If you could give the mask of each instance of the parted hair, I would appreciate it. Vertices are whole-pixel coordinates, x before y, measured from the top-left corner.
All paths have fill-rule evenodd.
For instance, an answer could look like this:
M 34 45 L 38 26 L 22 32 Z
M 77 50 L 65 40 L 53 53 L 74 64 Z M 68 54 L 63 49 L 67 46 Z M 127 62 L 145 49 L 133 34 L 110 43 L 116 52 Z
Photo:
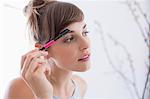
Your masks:
M 52 0 L 31 0 L 27 5 L 24 9 L 24 12 L 28 19 L 28 24 L 31 34 L 32 35 L 34 40 L 39 43 L 43 44 L 50 40 L 58 35 L 59 35 L 60 31 L 61 31 L 66 27 L 72 23 L 75 22 L 79 22 L 83 20 L 84 19 L 84 15 L 81 9 L 80 9 L 75 5 L 74 4 L 60 1 Z

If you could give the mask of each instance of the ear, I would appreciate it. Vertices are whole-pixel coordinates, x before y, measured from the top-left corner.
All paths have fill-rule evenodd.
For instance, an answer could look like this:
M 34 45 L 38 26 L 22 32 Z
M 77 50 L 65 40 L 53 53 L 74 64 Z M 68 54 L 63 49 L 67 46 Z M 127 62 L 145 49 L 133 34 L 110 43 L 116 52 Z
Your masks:
M 42 45 L 41 44 L 37 42 L 36 44 L 35 42 L 35 48 L 39 48 L 38 49 L 42 48 Z

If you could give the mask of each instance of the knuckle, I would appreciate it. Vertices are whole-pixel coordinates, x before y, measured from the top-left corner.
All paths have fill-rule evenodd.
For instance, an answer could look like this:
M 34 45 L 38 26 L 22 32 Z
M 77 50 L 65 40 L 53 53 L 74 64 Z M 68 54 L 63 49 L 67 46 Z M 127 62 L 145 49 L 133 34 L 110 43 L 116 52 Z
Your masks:
M 33 80 L 35 77 L 36 79 L 38 75 L 36 74 L 38 73 L 33 73 L 32 76 Z
M 39 74 L 35 72 L 36 73 L 33 73 L 31 77 L 30 78 L 30 79 L 35 80 L 39 79 Z
M 29 54 L 28 53 L 27 58 L 32 59 L 33 57 L 33 55 L 31 54 Z
M 24 78 L 29 81 L 33 78 L 32 77 L 31 75 L 27 73 L 27 75 L 26 73 Z

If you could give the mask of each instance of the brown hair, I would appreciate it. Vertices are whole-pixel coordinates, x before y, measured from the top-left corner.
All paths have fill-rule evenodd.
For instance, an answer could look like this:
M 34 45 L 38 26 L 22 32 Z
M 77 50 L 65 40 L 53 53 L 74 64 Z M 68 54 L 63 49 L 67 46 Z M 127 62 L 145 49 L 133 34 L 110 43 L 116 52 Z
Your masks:
M 45 43 L 49 40 L 59 35 L 60 31 L 69 25 L 74 22 L 79 22 L 83 20 L 84 19 L 84 15 L 82 11 L 78 7 L 73 4 L 65 2 L 56 1 L 54 0 L 52 1 L 48 0 L 33 0 L 28 3 L 29 4 L 25 7 L 24 11 L 25 13 L 28 17 L 28 21 L 29 27 L 31 31 L 31 33 L 35 41 L 41 43 L 41 44 Z

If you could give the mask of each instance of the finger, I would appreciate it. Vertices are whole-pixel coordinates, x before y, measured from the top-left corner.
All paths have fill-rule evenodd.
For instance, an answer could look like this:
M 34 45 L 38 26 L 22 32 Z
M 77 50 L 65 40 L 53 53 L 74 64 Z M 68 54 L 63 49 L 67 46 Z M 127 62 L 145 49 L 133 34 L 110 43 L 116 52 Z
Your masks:
M 49 53 L 42 51 L 38 51 L 31 53 L 27 55 L 26 54 L 26 58 L 25 63 L 30 63 L 28 62 L 30 61 L 35 57 L 45 56 Z M 29 64 L 27 64 L 27 65 L 28 65 Z
M 35 72 L 39 65 L 41 65 L 45 66 L 46 64 L 46 60 L 44 59 L 38 58 L 34 58 L 31 62 L 29 68 L 28 67 L 28 72 L 32 73 Z
M 45 75 L 46 70 L 47 69 L 46 66 L 45 66 L 42 64 L 38 66 L 38 67 L 34 73 L 35 74 L 40 77 L 43 75 Z M 45 77 L 46 77 L 47 76 L 45 76 Z
M 22 56 L 21 61 L 21 70 L 23 67 L 23 65 L 27 55 L 34 52 L 38 50 L 39 49 L 35 49 L 31 51 Z
M 53 58 L 49 57 L 51 58 L 47 59 L 47 63 L 49 66 L 50 67 L 56 63 L 54 62 Z
M 22 77 L 25 77 L 23 78 L 28 79 L 32 78 L 33 73 L 34 75 L 34 70 L 35 72 L 38 67 L 39 66 L 45 63 L 45 60 L 38 58 L 34 58 L 31 62 L 29 68 L 25 71 L 22 72 Z
M 28 54 L 26 58 L 21 72 L 22 72 L 22 75 L 24 75 L 24 74 L 27 70 L 29 66 L 29 65 L 33 58 L 37 58 L 41 56 L 46 56 L 48 54 L 45 52 L 41 51 L 38 51 Z
M 29 62 L 26 64 L 25 65 L 24 68 L 22 69 L 21 74 L 22 76 L 25 76 L 25 75 L 28 70 L 30 72 L 32 73 L 33 71 L 36 67 L 38 64 L 41 64 L 44 63 L 45 61 L 42 59 L 35 57 L 32 60 L 30 60 L 30 63 Z M 28 63 L 29 63 L 29 64 Z M 33 69 L 32 69 L 33 68 Z
M 46 74 L 45 72 L 46 76 L 47 76 L 51 74 L 51 65 L 53 65 L 53 63 L 49 64 L 49 60 L 46 60 Z
M 32 62 L 34 63 L 34 68 L 32 64 L 31 62 L 31 64 L 32 66 L 29 67 L 28 72 L 32 73 L 37 71 L 39 67 L 39 66 L 43 66 L 44 70 L 40 72 L 43 73 L 47 76 L 51 74 L 51 69 L 49 65 L 47 60 L 38 58 L 37 59 L 35 64 L 33 60 Z
M 31 80 L 35 79 L 37 80 L 40 79 L 46 78 L 44 71 L 45 72 L 46 71 L 46 67 L 42 64 L 37 64 L 37 67 L 35 71 L 31 73 L 32 72 L 28 70 L 25 76 L 25 78 L 27 81 L 33 79 Z

